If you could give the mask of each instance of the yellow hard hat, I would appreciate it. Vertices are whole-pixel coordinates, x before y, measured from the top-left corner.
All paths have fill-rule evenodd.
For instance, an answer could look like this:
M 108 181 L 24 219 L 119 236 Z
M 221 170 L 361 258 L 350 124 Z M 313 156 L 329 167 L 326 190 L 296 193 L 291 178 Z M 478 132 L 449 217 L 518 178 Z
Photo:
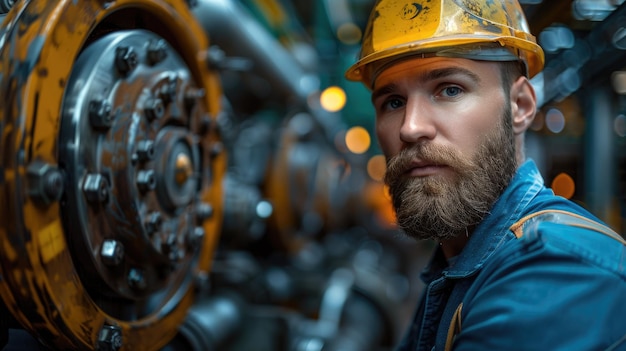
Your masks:
M 544 53 L 529 30 L 524 14 L 517 0 L 377 0 L 365 31 L 359 60 L 346 71 L 346 79 L 360 81 L 371 88 L 375 78 L 389 63 L 405 57 L 426 56 L 460 57 L 488 61 L 509 61 L 520 60 L 525 64 L 528 76 L 532 77 L 543 69 L 544 61 Z

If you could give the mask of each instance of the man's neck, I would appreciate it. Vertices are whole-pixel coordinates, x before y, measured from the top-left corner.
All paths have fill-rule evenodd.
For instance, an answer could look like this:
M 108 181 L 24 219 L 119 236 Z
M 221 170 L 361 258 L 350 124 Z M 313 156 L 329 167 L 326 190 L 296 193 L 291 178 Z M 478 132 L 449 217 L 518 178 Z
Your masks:
M 451 258 L 459 255 L 469 240 L 469 236 L 472 231 L 464 231 L 453 238 L 440 241 L 440 244 L 445 257 L 448 261 Z

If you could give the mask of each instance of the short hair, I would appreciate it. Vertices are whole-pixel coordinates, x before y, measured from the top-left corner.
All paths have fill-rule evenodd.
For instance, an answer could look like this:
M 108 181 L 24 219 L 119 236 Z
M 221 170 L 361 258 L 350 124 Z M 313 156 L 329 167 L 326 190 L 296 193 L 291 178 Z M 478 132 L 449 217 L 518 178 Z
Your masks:
M 519 61 L 507 61 L 500 64 L 501 78 L 502 83 L 505 94 L 507 98 L 510 93 L 510 89 L 513 83 L 521 76 L 526 76 L 526 70 L 523 63 Z

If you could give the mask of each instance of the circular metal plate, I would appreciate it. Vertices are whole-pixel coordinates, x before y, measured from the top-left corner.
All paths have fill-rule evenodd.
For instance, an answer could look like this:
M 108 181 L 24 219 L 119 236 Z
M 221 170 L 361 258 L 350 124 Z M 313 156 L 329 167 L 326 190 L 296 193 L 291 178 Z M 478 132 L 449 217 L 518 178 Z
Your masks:
M 214 127 L 221 93 L 216 74 L 208 69 L 202 54 L 207 48 L 206 38 L 183 1 L 166 0 L 72 1 L 29 1 L 17 3 L 4 20 L 0 32 L 0 91 L 6 100 L 0 110 L 1 150 L 0 209 L 5 215 L 0 218 L 0 297 L 17 320 L 46 344 L 56 349 L 157 350 L 171 340 L 193 301 L 194 276 L 207 272 L 217 240 L 221 215 L 221 183 L 225 168 L 224 155 L 218 152 L 221 138 Z

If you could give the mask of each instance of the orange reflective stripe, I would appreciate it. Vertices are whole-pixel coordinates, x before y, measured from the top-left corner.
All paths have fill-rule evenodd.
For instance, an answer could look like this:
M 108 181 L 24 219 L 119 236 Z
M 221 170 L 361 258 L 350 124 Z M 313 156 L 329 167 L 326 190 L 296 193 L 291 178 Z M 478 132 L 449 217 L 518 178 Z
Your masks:
M 624 245 L 626 245 L 626 241 L 618 234 L 608 227 L 595 221 L 571 212 L 560 210 L 543 210 L 531 214 L 524 217 L 510 227 L 510 230 L 514 233 L 517 238 L 522 238 L 524 226 L 532 219 L 536 221 L 542 220 L 556 223 L 560 223 L 581 228 L 590 229 L 608 236 L 618 241 Z
M 463 303 L 460 303 L 454 313 L 449 327 L 444 350 L 447 351 L 451 351 L 454 340 L 456 336 L 460 333 L 461 329 L 461 315 Z

